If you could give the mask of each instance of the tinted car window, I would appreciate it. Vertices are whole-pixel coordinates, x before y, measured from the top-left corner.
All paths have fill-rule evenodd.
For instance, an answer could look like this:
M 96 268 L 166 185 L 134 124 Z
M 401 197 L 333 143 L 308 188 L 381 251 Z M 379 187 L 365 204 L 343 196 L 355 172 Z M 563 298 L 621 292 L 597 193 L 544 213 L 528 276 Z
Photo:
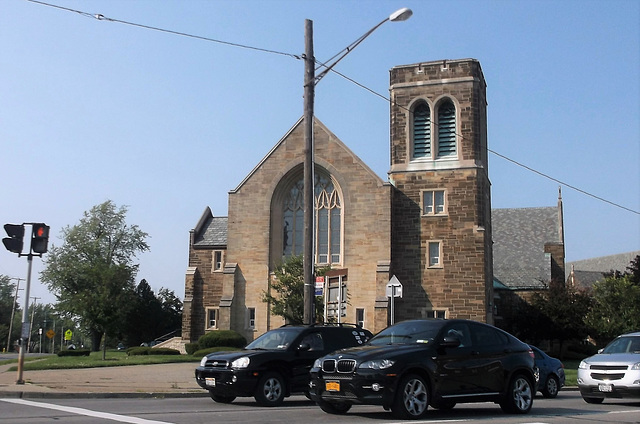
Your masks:
M 324 343 L 322 335 L 318 332 L 316 332 L 305 335 L 300 344 L 307 344 L 310 346 L 309 351 L 320 351 L 324 350 Z
M 444 333 L 443 337 L 453 338 L 460 341 L 459 347 L 471 347 L 472 345 L 471 333 L 468 323 L 458 322 L 452 324 L 447 327 Z
M 382 345 L 404 343 L 425 343 L 432 342 L 435 338 L 444 323 L 437 321 L 407 321 L 409 322 L 400 323 L 383 330 L 370 340 L 368 344 L 375 345 Z
M 497 346 L 504 345 L 508 343 L 508 338 L 506 335 L 495 329 L 487 326 L 474 326 L 475 338 L 475 345 L 480 346 Z
M 283 328 L 281 329 L 272 330 L 262 335 L 249 344 L 245 349 L 271 349 L 284 350 L 290 345 L 299 334 L 299 330 L 291 328 Z

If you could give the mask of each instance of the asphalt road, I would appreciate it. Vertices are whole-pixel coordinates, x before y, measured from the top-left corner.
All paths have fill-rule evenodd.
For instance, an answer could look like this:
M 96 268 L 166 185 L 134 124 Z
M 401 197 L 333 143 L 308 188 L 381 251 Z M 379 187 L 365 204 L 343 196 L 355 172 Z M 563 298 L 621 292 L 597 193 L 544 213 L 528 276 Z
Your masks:
M 326 414 L 304 397 L 296 396 L 286 400 L 283 406 L 278 408 L 265 408 L 257 406 L 252 398 L 242 398 L 231 404 L 218 404 L 206 397 L 168 398 L 20 399 L 0 398 L 0 421 L 4 424 L 41 424 L 55 422 L 75 424 L 102 424 L 118 422 L 141 424 L 208 424 L 212 422 L 223 423 L 354 423 L 399 423 L 391 414 L 378 407 L 366 406 L 354 406 L 348 414 L 340 416 Z M 508 415 L 503 413 L 498 406 L 490 403 L 458 405 L 452 410 L 443 412 L 431 409 L 425 419 L 414 423 L 560 424 L 597 423 L 640 424 L 640 402 L 606 401 L 600 405 L 589 405 L 584 402 L 577 391 L 561 392 L 556 399 L 536 398 L 531 413 L 526 415 Z

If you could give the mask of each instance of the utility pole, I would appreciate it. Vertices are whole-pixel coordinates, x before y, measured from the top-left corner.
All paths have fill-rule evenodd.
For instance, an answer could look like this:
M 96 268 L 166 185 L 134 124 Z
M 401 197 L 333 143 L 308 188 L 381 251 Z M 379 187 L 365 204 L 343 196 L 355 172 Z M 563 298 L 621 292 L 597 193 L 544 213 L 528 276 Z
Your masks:
M 29 328 L 30 328 L 27 346 L 27 353 L 30 348 L 31 336 L 32 335 L 33 323 L 35 312 L 35 308 L 37 300 L 41 298 L 39 297 L 32 297 L 30 298 L 34 300 L 32 307 L 32 314 Z
M 18 291 L 22 289 L 19 288 L 20 282 L 21 281 L 25 281 L 24 279 L 18 278 L 9 278 L 17 280 L 16 291 L 14 298 L 14 299 L 9 327 L 9 333 L 7 343 L 7 352 L 10 352 L 10 345 L 13 321 L 16 307 L 18 294 Z
M 314 263 L 313 247 L 314 221 L 314 154 L 313 131 L 315 83 L 315 61 L 313 49 L 313 21 L 306 19 L 305 24 L 305 53 L 304 57 L 305 65 L 304 92 L 304 137 L 305 141 L 304 154 L 304 236 L 303 259 L 304 290 L 303 294 L 304 310 L 303 320 L 306 325 L 314 324 L 314 283 L 313 279 Z

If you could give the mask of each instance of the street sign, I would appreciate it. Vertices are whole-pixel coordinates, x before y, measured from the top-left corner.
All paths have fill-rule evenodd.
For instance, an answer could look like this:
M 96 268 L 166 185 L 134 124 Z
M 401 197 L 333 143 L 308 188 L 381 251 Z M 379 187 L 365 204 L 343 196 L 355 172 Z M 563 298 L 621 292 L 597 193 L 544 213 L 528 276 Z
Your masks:
M 395 298 L 397 297 L 402 298 L 402 285 L 395 275 L 390 279 L 390 280 L 386 287 L 386 296 L 391 298 Z
M 65 341 L 70 341 L 72 338 L 72 334 L 73 334 L 71 330 L 69 329 L 65 331 L 64 337 Z
M 50 339 L 51 339 L 55 336 L 55 332 L 53 330 L 49 329 L 46 333 L 46 337 Z
M 322 296 L 323 294 L 324 285 L 325 281 L 324 277 L 316 277 L 315 286 L 315 296 Z

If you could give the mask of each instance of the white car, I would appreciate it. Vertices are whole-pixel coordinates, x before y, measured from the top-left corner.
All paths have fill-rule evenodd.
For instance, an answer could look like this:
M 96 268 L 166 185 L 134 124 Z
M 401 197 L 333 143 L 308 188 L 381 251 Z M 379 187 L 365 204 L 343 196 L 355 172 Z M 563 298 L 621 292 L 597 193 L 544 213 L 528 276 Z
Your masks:
M 616 338 L 597 354 L 585 359 L 580 363 L 577 374 L 577 380 L 581 395 L 586 402 L 596 404 L 602 403 L 605 398 L 628 399 L 640 399 L 640 332 L 635 332 L 622 335 Z

